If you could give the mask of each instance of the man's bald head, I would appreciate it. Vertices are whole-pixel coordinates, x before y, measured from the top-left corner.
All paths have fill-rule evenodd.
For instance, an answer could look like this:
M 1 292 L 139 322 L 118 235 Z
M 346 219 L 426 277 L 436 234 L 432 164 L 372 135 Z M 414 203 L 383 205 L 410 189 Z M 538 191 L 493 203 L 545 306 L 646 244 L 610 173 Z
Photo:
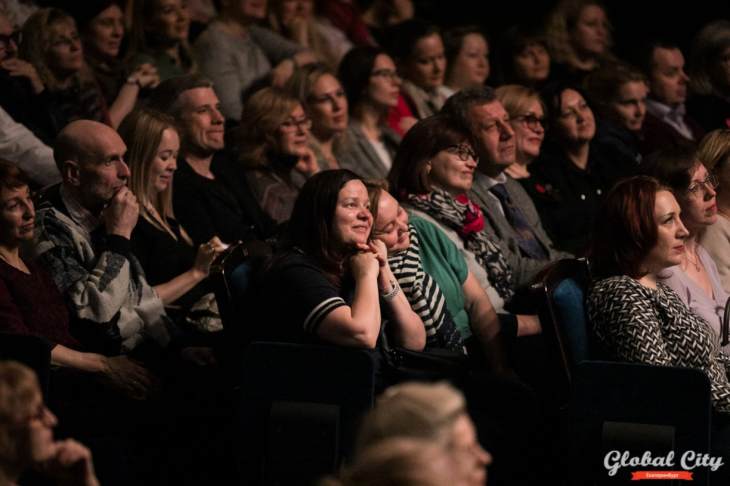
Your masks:
M 81 163 L 91 160 L 96 156 L 103 154 L 105 146 L 111 142 L 116 143 L 122 141 L 117 132 L 107 125 L 91 120 L 77 120 L 70 123 L 63 128 L 57 137 L 54 146 L 54 159 L 61 174 L 63 174 L 66 162 L 70 161 Z

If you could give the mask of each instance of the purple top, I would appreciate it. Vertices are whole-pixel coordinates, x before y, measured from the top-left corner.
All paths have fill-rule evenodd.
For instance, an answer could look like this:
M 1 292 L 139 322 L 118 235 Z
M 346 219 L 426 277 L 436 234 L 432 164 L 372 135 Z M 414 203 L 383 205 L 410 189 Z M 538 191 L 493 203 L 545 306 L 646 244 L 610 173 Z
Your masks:
M 26 274 L 0 259 L 0 332 L 24 335 L 34 335 L 45 339 L 51 343 L 51 348 L 58 344 L 77 349 L 81 348 L 78 341 L 71 336 L 69 329 L 69 319 L 68 312 L 62 297 L 48 273 L 34 262 L 28 262 L 27 266 L 31 273 Z

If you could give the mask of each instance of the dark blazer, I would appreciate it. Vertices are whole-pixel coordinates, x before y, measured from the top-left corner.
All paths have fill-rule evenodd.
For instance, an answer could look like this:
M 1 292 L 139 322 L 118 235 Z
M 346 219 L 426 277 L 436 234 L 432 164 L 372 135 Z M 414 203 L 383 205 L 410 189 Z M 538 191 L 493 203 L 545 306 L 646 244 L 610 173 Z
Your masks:
M 274 233 L 275 224 L 260 208 L 247 184 L 243 169 L 232 163 L 222 151 L 214 156 L 211 166 L 211 170 L 215 176 L 215 181 L 205 178 L 196 173 L 184 158 L 180 157 L 174 179 L 173 202 L 176 217 L 196 244 L 204 243 L 214 236 L 219 236 L 221 240 L 227 243 L 233 243 L 239 240 L 248 241 L 267 238 Z
M 705 134 L 704 130 L 694 119 L 688 115 L 685 116 L 685 122 L 693 134 L 694 140 L 689 140 L 679 133 L 675 128 L 648 112 L 647 111 L 642 128 L 642 138 L 640 142 L 640 151 L 644 157 L 660 149 L 667 149 L 675 148 L 684 144 L 697 144 Z

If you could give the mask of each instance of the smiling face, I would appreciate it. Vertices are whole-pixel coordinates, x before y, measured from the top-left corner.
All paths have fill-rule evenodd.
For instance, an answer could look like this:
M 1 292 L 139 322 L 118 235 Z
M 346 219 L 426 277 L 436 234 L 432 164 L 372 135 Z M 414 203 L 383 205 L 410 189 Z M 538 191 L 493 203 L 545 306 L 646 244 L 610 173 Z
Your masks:
M 479 157 L 480 170 L 487 172 L 498 172 L 515 162 L 515 141 L 514 132 L 509 122 L 509 116 L 501 103 L 496 100 L 486 104 L 472 106 L 469 112 L 470 122 L 473 128 Z
M 330 74 L 322 74 L 312 86 L 311 92 L 308 98 L 308 107 L 309 115 L 312 120 L 312 131 L 318 138 L 327 139 L 335 135 L 343 133 L 347 129 L 348 121 L 348 102 L 344 91 L 339 81 Z
M 562 92 L 560 99 L 560 113 L 555 123 L 559 134 L 562 139 L 569 144 L 577 144 L 588 143 L 595 136 L 595 121 L 593 113 L 591 109 L 581 94 L 572 89 L 568 89 Z
M 29 187 L 26 185 L 14 188 L 0 187 L 0 242 L 12 247 L 16 247 L 22 242 L 32 240 L 34 233 L 35 211 Z
M 154 32 L 158 37 L 175 42 L 181 42 L 187 40 L 190 26 L 190 17 L 186 0 L 157 0 L 156 9 L 148 29 Z
M 220 111 L 220 103 L 217 96 L 212 88 L 200 87 L 183 92 L 180 97 L 179 102 L 181 109 L 180 119 L 184 133 L 183 137 L 185 145 L 202 154 L 212 154 L 224 148 L 224 118 Z
M 697 163 L 692 172 L 691 181 L 688 190 L 678 197 L 682 210 L 682 221 L 693 235 L 703 228 L 713 224 L 717 221 L 717 209 L 716 192 L 709 182 L 709 174 L 703 164 Z
M 337 245 L 343 248 L 351 248 L 359 244 L 366 244 L 368 240 L 372 226 L 372 215 L 369 210 L 369 199 L 366 187 L 361 180 L 349 180 L 339 192 L 332 225 L 332 233 Z
M 49 67 L 59 74 L 63 77 L 79 71 L 83 65 L 83 52 L 80 39 L 76 28 L 73 22 L 69 20 L 61 20 L 50 25 L 49 47 L 47 54 Z
M 428 174 L 429 180 L 431 184 L 439 187 L 455 195 L 463 194 L 471 189 L 473 181 L 474 172 L 477 166 L 476 158 L 474 150 L 468 143 L 462 142 L 461 144 L 444 149 L 439 152 L 432 158 L 427 167 L 430 168 Z
M 149 188 L 156 193 L 160 193 L 168 188 L 172 182 L 174 173 L 177 168 L 177 161 L 180 145 L 179 137 L 175 129 L 168 128 L 163 131 L 159 147 L 150 168 L 150 172 L 149 176 L 152 183 Z M 150 195 L 150 199 L 155 196 Z
M 648 93 L 648 86 L 642 81 L 632 81 L 623 84 L 619 89 L 618 98 L 609 105 L 617 122 L 625 128 L 633 132 L 638 132 L 641 130 L 646 113 L 646 101 Z
M 571 33 L 573 45 L 577 51 L 587 55 L 600 56 L 604 54 L 608 48 L 609 40 L 609 27 L 608 20 L 604 11 L 599 5 L 585 5 L 581 10 L 575 25 Z
M 544 112 L 542 106 L 538 100 L 532 100 L 525 111 L 511 118 L 510 123 L 515 133 L 516 161 L 525 164 L 535 159 L 539 154 L 545 133 L 543 124 L 544 122 Z
M 122 40 L 124 36 L 124 22 L 123 13 L 119 6 L 112 4 L 93 18 L 89 24 L 85 39 L 87 42 L 87 47 L 104 57 L 111 58 L 116 58 L 119 53 Z
M 426 37 L 419 39 L 414 46 L 412 55 L 404 64 L 406 77 L 416 85 L 427 91 L 433 90 L 443 85 L 446 65 L 446 61 L 443 43 L 441 37 L 437 32 Z
M 453 62 L 453 66 L 450 66 L 449 85 L 459 89 L 482 86 L 485 82 L 489 75 L 490 70 L 488 45 L 485 38 L 481 35 L 476 33 L 472 33 L 464 36 L 460 50 Z
M 384 242 L 389 253 L 393 253 L 407 249 L 410 245 L 410 240 L 408 228 L 408 214 L 392 196 L 387 191 L 381 190 L 377 211 L 378 216 L 373 225 L 373 237 L 379 239 Z
M 644 260 L 642 266 L 645 271 L 656 273 L 668 267 L 680 264 L 685 250 L 684 241 L 689 234 L 680 217 L 681 209 L 671 192 L 664 190 L 656 192 L 655 201 L 654 216 L 657 227 L 657 239 L 656 243 Z

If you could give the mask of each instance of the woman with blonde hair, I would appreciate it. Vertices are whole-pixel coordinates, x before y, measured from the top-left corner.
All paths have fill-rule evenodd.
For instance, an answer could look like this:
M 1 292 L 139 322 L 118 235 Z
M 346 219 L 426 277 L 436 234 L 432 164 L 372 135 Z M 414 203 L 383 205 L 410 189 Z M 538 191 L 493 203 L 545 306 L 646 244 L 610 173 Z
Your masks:
M 319 170 L 314 154 L 308 146 L 309 140 L 309 131 L 312 126 L 312 121 L 306 114 L 300 102 L 291 95 L 277 88 L 264 88 L 249 98 L 244 106 L 241 124 L 238 130 L 237 145 L 250 187 L 263 210 L 278 223 L 288 220 L 300 189 L 306 179 Z
M 71 439 L 56 442 L 53 437 L 53 429 L 57 423 L 56 417 L 44 404 L 37 377 L 31 369 L 19 363 L 11 361 L 0 362 L 0 485 L 7 486 L 16 485 L 22 473 L 31 468 L 38 469 L 45 476 L 59 479 L 59 484 L 78 486 L 98 486 L 99 482 L 95 473 L 91 453 L 85 446 Z
M 533 160 L 539 156 L 541 147 L 545 136 L 545 107 L 539 95 L 535 90 L 521 85 L 512 84 L 501 86 L 495 90 L 496 97 L 502 104 L 509 115 L 510 123 L 515 134 L 515 162 L 504 171 L 513 179 L 528 182 L 525 186 L 529 186 L 529 180 L 531 176 L 528 166 Z
M 322 64 L 311 64 L 299 68 L 288 82 L 286 88 L 292 95 L 298 98 L 312 122 L 310 145 L 316 155 L 318 166 L 322 169 L 335 169 L 340 167 L 336 154 L 340 148 L 344 132 L 347 130 L 349 119 L 348 111 L 349 107 L 345 90 L 333 71 Z
M 718 129 L 707 134 L 700 143 L 697 157 L 707 170 L 717 178 L 719 185 L 715 188 L 718 218 L 716 222 L 705 229 L 704 233 L 700 235 L 700 243 L 710 255 L 716 264 L 722 285 L 726 292 L 730 293 L 730 241 L 730 129 Z
M 38 9 L 24 24 L 22 32 L 23 40 L 19 47 L 19 57 L 31 63 L 37 72 L 45 88 L 45 93 L 41 92 L 38 96 L 45 96 L 52 120 L 52 133 L 54 137 L 68 122 L 78 119 L 89 119 L 110 124 L 109 114 L 101 91 L 90 70 L 85 64 L 81 42 L 74 19 L 63 11 L 55 8 Z
M 553 79 L 571 82 L 580 84 L 585 75 L 602 65 L 615 59 L 610 50 L 612 45 L 611 26 L 606 14 L 605 8 L 599 0 L 562 0 L 556 6 L 548 18 L 545 30 L 548 47 L 554 64 L 551 75 Z
M 220 330 L 221 326 L 211 287 L 207 280 L 211 265 L 218 254 L 226 247 L 216 236 L 196 249 L 188 235 L 175 218 L 172 205 L 172 184 L 180 143 L 174 120 L 169 116 L 146 109 L 135 110 L 124 120 L 119 131 L 128 148 L 126 159 L 131 172 L 130 187 L 140 204 L 140 217 L 132 235 L 132 248 L 144 270 L 146 277 L 170 312 L 201 330 Z

